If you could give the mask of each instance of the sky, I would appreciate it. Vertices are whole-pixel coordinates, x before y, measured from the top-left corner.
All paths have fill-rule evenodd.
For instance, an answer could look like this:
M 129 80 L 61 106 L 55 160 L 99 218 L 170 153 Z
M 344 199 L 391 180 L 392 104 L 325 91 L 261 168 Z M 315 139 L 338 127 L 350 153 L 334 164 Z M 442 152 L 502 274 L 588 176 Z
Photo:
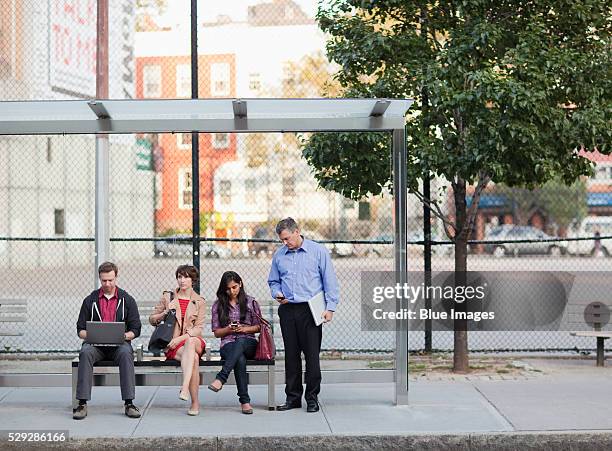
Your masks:
M 271 2 L 273 0 L 198 0 L 198 14 L 200 18 L 200 22 L 208 22 L 215 21 L 218 15 L 227 15 L 236 21 L 241 21 L 246 20 L 248 7 L 255 4 Z M 190 0 L 168 0 L 168 7 L 166 12 L 159 22 L 160 24 L 172 26 L 180 23 L 189 21 Z M 305 13 L 312 17 L 316 14 L 318 0 L 294 0 L 302 9 Z

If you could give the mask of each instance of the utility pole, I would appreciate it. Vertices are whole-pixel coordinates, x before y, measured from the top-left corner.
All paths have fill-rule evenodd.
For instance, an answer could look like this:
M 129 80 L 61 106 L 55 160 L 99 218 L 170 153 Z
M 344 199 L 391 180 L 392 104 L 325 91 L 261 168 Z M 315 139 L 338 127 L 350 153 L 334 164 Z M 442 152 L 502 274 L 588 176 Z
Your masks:
M 107 134 L 96 134 L 96 143 L 95 162 L 96 166 L 95 176 L 95 255 L 94 288 L 98 287 L 99 282 L 97 269 L 101 263 L 109 259 L 110 251 L 109 208 L 109 140 Z M 97 5 L 96 86 L 96 99 L 108 99 L 108 10 L 108 0 L 98 0 Z
M 192 222 L 193 264 L 200 273 L 200 221 L 199 184 L 200 180 L 199 171 L 199 134 L 196 132 L 192 132 Z M 197 15 L 197 0 L 191 0 L 191 99 L 198 99 L 198 64 Z M 200 293 L 200 286 L 193 287 L 196 292 Z

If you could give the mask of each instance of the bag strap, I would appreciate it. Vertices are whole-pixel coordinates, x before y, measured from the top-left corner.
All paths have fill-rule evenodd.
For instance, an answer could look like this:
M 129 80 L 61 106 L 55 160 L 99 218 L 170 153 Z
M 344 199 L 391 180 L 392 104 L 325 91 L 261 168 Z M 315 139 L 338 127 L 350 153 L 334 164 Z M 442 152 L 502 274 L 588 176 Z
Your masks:
M 260 321 L 262 323 L 266 326 L 270 328 L 271 328 L 271 326 L 270 322 L 257 313 L 255 309 L 253 307 L 252 312 Z M 259 311 L 260 310 L 261 312 L 260 306 L 254 298 L 253 300 L 253 304 L 254 306 L 257 305 Z

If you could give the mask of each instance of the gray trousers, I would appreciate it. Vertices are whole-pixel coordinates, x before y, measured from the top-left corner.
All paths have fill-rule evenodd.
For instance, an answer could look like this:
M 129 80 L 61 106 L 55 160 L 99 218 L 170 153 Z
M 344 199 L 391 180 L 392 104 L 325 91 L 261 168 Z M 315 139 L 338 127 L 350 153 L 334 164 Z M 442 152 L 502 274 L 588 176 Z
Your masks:
M 102 360 L 111 360 L 119 366 L 121 394 L 123 400 L 133 400 L 135 397 L 135 375 L 133 355 L 133 349 L 128 341 L 119 346 L 94 346 L 88 343 L 83 343 L 79 356 L 78 379 L 76 394 L 76 398 L 80 400 L 90 400 L 93 380 L 93 364 Z

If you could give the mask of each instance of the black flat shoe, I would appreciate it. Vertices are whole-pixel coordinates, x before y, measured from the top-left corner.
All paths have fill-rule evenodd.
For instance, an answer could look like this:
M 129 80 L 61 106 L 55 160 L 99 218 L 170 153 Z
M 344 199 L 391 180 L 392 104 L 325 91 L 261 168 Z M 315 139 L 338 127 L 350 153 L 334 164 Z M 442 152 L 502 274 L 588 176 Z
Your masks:
M 318 403 L 308 403 L 307 406 L 307 412 L 310 413 L 318 412 L 319 411 L 319 407 Z
M 285 404 L 277 406 L 276 409 L 278 411 L 285 411 L 298 408 L 301 408 L 301 404 L 297 403 L 295 404 L 291 404 L 285 403 Z

